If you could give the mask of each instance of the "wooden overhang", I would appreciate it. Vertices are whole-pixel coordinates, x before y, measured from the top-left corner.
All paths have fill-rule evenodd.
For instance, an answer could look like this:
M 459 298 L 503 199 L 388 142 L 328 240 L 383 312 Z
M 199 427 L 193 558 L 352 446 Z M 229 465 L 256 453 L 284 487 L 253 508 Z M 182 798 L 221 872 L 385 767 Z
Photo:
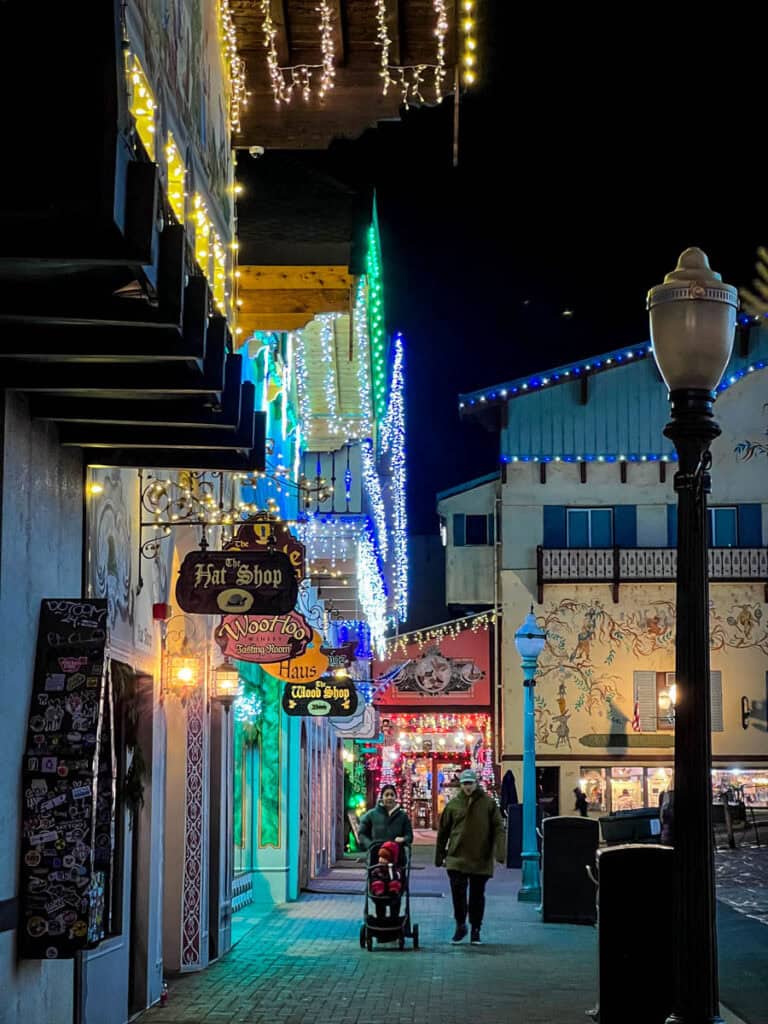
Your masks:
M 236 137 L 236 145 L 283 149 L 325 149 L 335 138 L 355 138 L 378 121 L 398 118 L 402 105 L 401 91 L 395 81 L 384 95 L 381 71 L 382 54 L 377 17 L 377 5 L 371 0 L 329 0 L 335 73 L 333 87 L 323 99 L 318 96 L 317 86 L 322 58 L 318 0 L 269 0 L 269 10 L 273 29 L 277 64 L 281 70 L 303 66 L 311 68 L 313 90 L 307 101 L 297 89 L 289 103 L 276 104 L 267 59 L 262 4 L 249 0 L 229 0 L 237 31 L 239 56 L 245 61 L 248 104 L 241 116 L 241 130 Z M 437 64 L 436 11 L 433 0 L 384 0 L 389 48 L 389 65 L 397 77 L 397 68 L 430 67 Z M 444 0 L 448 27 L 444 40 L 444 74 L 442 91 L 445 96 L 453 91 L 458 48 L 457 14 L 461 19 L 461 0 Z M 429 83 L 424 90 L 426 103 L 436 100 Z
M 238 293 L 241 304 L 237 323 L 243 330 L 241 337 L 245 340 L 253 331 L 294 331 L 305 327 L 318 313 L 350 313 L 354 300 L 356 277 L 346 266 L 257 266 L 241 265 Z
M 253 471 L 264 469 L 264 414 L 254 411 L 253 386 L 242 383 L 242 366 L 225 319 L 216 312 L 209 284 L 195 264 L 191 241 L 163 197 L 156 165 L 147 158 L 125 107 L 119 2 L 99 4 L 89 15 L 88 39 L 66 8 L 54 8 L 42 23 L 30 4 L 7 4 L 0 18 L 0 49 L 8 63 L 19 38 L 35 37 L 37 54 L 46 70 L 44 88 L 30 88 L 22 110 L 10 111 L 8 127 L 17 156 L 5 164 L 5 187 L 0 192 L 0 387 L 27 394 L 32 415 L 58 424 L 61 443 L 81 448 L 89 464 Z M 68 95 L 79 97 L 76 118 L 50 99 L 51 81 L 67 81 Z

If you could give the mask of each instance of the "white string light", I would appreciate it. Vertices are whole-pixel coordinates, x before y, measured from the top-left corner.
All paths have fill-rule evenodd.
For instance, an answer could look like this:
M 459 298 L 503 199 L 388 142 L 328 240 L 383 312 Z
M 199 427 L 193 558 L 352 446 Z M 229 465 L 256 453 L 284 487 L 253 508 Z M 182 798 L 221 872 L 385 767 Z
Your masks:
M 335 343 L 335 321 L 342 315 L 338 313 L 330 313 L 317 316 L 320 326 L 321 358 L 326 367 L 323 383 L 324 393 L 328 412 L 329 430 L 330 434 L 338 434 L 342 429 L 339 417 L 336 374 Z
M 365 437 L 373 433 L 373 414 L 370 369 L 369 363 L 370 355 L 370 347 L 366 301 L 366 283 L 362 276 L 358 284 L 353 319 L 358 363 L 357 374 L 360 398 L 360 404 L 361 420 L 359 429 L 361 436 Z
M 295 371 L 299 404 L 299 413 L 303 430 L 305 436 L 310 437 L 312 430 L 312 412 L 306 359 L 305 342 L 301 331 L 297 331 L 293 336 L 295 340 Z
M 273 96 L 277 105 L 290 102 L 291 92 L 286 86 L 284 75 L 279 66 L 276 41 L 277 35 L 277 30 L 271 17 L 270 0 L 260 0 L 260 4 L 263 21 L 264 45 L 267 52 L 266 59 Z
M 383 658 L 386 647 L 386 639 L 387 619 L 386 615 L 387 601 L 387 594 L 376 554 L 374 541 L 369 527 L 358 540 L 357 572 L 358 594 L 361 608 L 370 629 L 372 644 L 380 658 Z
M 380 478 L 376 468 L 373 446 L 371 439 L 364 439 L 360 447 L 363 485 L 369 501 L 374 523 L 376 541 L 382 557 L 385 561 L 388 556 L 388 538 L 386 510 L 384 504 Z
M 322 59 L 322 71 L 319 90 L 319 98 L 323 99 L 328 91 L 334 89 L 335 79 L 335 52 L 333 39 L 332 12 L 328 0 L 320 0 L 317 10 L 320 15 L 320 27 Z
M 376 8 L 377 34 L 377 41 L 381 48 L 380 75 L 383 85 L 383 95 L 387 95 L 392 80 L 389 69 L 389 52 L 392 41 L 389 36 L 387 25 L 386 0 L 374 0 Z
M 434 78 L 437 103 L 442 102 L 443 96 L 442 88 L 444 79 L 446 75 L 445 64 L 445 39 L 449 26 L 445 0 L 433 0 L 433 5 L 436 15 L 436 23 L 435 34 L 437 41 L 437 63 Z
M 245 63 L 238 53 L 236 28 L 229 6 L 229 0 L 222 0 L 220 8 L 221 28 L 224 48 L 228 66 L 231 87 L 230 106 L 230 124 L 233 131 L 240 131 L 240 110 L 247 105 Z

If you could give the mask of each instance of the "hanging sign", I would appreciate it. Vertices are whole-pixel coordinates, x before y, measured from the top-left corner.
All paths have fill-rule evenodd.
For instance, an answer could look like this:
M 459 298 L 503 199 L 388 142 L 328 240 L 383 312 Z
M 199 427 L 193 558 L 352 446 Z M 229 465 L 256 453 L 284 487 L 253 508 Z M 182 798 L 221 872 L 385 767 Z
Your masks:
M 259 551 L 195 551 L 186 556 L 181 566 L 176 586 L 176 601 L 183 611 L 194 614 L 278 614 L 290 611 L 296 604 L 298 584 L 288 556 L 278 551 L 265 550 Z
M 252 520 L 239 526 L 233 538 L 223 548 L 229 551 L 277 551 L 283 553 L 288 559 L 298 583 L 306 576 L 306 547 L 292 535 L 288 526 L 281 520 L 263 516 Z
M 322 636 L 314 630 L 312 643 L 302 656 L 276 663 L 263 665 L 263 670 L 268 674 L 287 682 L 299 682 L 312 683 L 319 679 L 328 670 L 328 658 L 321 648 Z
M 108 612 L 106 599 L 46 599 L 41 604 L 37 651 L 23 767 L 23 809 L 21 851 L 20 913 L 18 940 L 20 957 L 36 959 L 72 958 L 78 950 L 97 944 L 104 936 L 110 901 L 114 806 L 111 702 L 107 677 L 104 670 Z
M 358 702 L 358 696 L 353 682 L 341 683 L 328 681 L 313 684 L 289 683 L 284 689 L 282 703 L 283 709 L 290 716 L 330 717 L 328 716 L 349 717 L 356 713 Z
M 296 658 L 304 654 L 312 638 L 313 630 L 305 618 L 297 611 L 279 615 L 226 615 L 213 633 L 225 657 L 260 664 L 276 663 Z
M 322 648 L 322 652 L 328 659 L 328 666 L 329 670 L 341 669 L 350 667 L 355 658 L 355 643 L 352 642 L 337 648 Z

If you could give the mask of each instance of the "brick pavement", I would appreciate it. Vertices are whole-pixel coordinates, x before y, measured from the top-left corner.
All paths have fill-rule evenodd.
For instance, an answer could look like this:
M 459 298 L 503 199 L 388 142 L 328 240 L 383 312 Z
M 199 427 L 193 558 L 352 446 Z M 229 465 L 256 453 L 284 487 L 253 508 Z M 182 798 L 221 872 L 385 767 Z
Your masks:
M 227 955 L 204 972 L 169 980 L 170 996 L 166 1007 L 155 1007 L 141 1015 L 139 1024 L 205 1024 L 237 1022 L 268 1024 L 496 1024 L 518 1020 L 531 1024 L 586 1024 L 585 1010 L 597 1001 L 597 930 L 585 926 L 543 924 L 535 906 L 516 902 L 519 872 L 499 869 L 487 889 L 488 899 L 482 946 L 449 945 L 453 925 L 446 874 L 429 866 L 432 848 L 416 848 L 415 859 L 424 867 L 412 872 L 412 919 L 420 925 L 421 950 L 378 945 L 371 954 L 358 946 L 364 899 L 360 895 L 305 893 L 299 901 L 264 912 L 250 907 L 244 912 L 256 923 Z M 759 1010 L 747 1018 L 751 1024 L 765 1024 Z M 421 893 L 444 892 L 443 898 L 417 895 Z M 348 870 L 355 885 L 357 872 Z M 738 1019 L 724 1012 L 729 1023 Z M 731 988 L 741 983 L 734 977 Z

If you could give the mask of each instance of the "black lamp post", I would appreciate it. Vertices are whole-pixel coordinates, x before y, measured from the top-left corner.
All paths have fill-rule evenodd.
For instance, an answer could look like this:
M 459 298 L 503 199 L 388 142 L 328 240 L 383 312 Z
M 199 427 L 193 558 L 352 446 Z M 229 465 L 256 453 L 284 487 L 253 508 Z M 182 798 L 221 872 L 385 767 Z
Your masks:
M 721 433 L 712 411 L 716 390 L 731 354 L 738 302 L 737 290 L 710 269 L 706 255 L 695 247 L 681 254 L 677 268 L 647 294 L 654 358 L 670 392 L 671 418 L 664 431 L 678 450 L 679 466 L 673 483 L 678 496 L 674 828 L 674 915 L 673 956 L 675 1003 L 667 1024 L 709 1024 L 720 1022 L 713 854 L 711 823 L 711 728 L 709 638 L 707 495 L 711 488 L 709 469 L 711 464 L 710 443 Z

